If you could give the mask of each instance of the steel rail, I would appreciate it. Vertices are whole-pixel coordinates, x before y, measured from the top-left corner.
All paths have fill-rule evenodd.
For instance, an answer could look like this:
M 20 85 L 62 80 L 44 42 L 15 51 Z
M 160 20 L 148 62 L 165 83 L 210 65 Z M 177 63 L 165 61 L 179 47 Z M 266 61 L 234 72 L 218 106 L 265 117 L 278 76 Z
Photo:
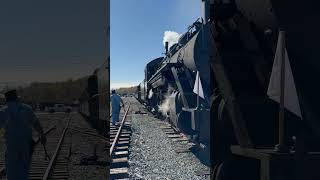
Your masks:
M 130 106 L 130 102 L 128 106 L 128 107 L 121 122 L 120 126 L 114 139 L 112 145 L 110 149 L 110 158 L 114 150 L 116 144 L 119 138 L 120 134 L 121 131 L 127 116 L 128 111 L 129 111 Z
M 56 129 L 56 125 L 52 125 L 51 127 L 47 129 L 44 133 L 44 135 L 46 135 L 52 131 L 52 130 Z M 41 138 L 39 136 L 36 140 L 35 142 L 34 140 L 35 144 L 33 145 L 37 145 L 40 141 Z
M 112 113 L 111 112 L 109 118 L 113 117 L 112 116 Z M 127 104 L 129 102 L 125 102 L 123 105 Z
M 109 139 L 103 136 L 94 134 L 89 132 L 82 131 L 74 128 L 69 128 L 70 130 L 75 131 L 79 133 L 84 134 L 91 136 L 97 137 L 105 141 L 109 141 Z
M 44 175 L 42 179 L 42 180 L 46 180 L 49 179 L 50 173 L 53 167 L 54 163 L 55 163 L 60 149 L 65 136 L 67 129 L 68 131 L 69 124 L 72 118 L 72 115 L 68 120 L 67 124 L 63 131 L 63 132 L 59 140 L 58 144 L 54 153 L 54 154 L 51 159 Z

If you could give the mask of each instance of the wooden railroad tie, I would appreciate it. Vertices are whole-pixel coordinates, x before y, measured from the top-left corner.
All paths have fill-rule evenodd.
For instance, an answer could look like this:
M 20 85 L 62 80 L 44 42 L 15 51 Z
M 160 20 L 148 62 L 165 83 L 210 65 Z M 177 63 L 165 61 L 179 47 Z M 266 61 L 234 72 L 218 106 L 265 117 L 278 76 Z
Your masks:
M 116 151 L 114 152 L 114 156 L 118 158 L 128 157 L 129 151 L 128 150 L 125 150 L 121 151 Z
M 115 178 L 117 179 L 122 178 L 128 178 L 128 168 L 111 168 L 110 171 L 110 175 L 112 179 L 116 179 Z
M 178 133 L 172 130 L 170 131 L 164 131 L 165 134 L 178 134 Z
M 172 141 L 175 142 L 188 141 L 189 141 L 187 138 L 183 137 L 181 138 L 173 138 Z
M 160 129 L 172 129 L 171 126 L 160 126 Z
M 111 168 L 115 168 L 126 167 L 128 166 L 128 159 L 127 157 L 123 157 L 121 158 L 113 158 L 111 164 Z
M 175 149 L 174 151 L 179 154 L 180 153 L 185 153 L 190 152 L 192 151 L 188 148 L 178 148 L 180 149 Z
M 179 134 L 175 134 L 171 135 L 168 135 L 168 138 L 179 138 L 183 137 Z
M 110 168 L 110 173 L 111 179 L 116 179 L 127 178 L 128 176 L 128 159 L 129 151 L 130 137 L 132 133 L 131 128 L 131 124 L 130 119 L 131 121 L 131 115 L 128 115 L 130 104 L 124 114 L 120 116 L 120 119 L 122 119 L 121 123 L 115 126 L 110 124 L 109 139 L 111 161 Z

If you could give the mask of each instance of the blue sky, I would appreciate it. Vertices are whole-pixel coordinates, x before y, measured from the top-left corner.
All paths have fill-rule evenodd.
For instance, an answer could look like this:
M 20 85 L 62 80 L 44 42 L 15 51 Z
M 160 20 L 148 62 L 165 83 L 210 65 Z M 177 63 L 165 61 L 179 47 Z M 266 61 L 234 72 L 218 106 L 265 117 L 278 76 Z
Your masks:
M 197 18 L 201 16 L 201 0 L 111 0 L 111 10 L 110 19 L 111 23 L 110 38 L 110 50 L 111 60 L 110 64 L 111 68 L 111 88 L 116 88 L 122 86 L 126 86 L 137 85 L 144 77 L 144 68 L 147 63 L 153 59 L 161 56 L 164 51 L 163 41 L 164 31 L 174 31 L 180 34 L 185 32 L 188 26 L 192 24 Z

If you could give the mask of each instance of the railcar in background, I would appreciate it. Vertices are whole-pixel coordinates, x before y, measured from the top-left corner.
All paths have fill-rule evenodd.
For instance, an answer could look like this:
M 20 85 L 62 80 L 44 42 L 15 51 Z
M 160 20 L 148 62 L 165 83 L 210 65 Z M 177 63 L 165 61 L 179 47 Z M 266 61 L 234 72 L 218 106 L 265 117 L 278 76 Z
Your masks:
M 147 90 L 146 86 L 146 82 L 144 81 L 142 81 L 137 87 L 137 91 L 135 95 L 136 99 L 139 101 L 141 102 L 139 103 L 144 103 L 146 100 L 146 88 Z
M 80 104 L 79 107 L 79 111 L 82 115 L 86 117 L 92 126 L 98 130 L 101 134 L 106 135 L 109 129 L 109 124 L 110 120 L 109 113 L 109 73 L 108 62 L 106 61 L 102 66 L 95 70 L 93 74 L 89 76 L 87 82 L 87 86 L 85 90 L 79 99 Z

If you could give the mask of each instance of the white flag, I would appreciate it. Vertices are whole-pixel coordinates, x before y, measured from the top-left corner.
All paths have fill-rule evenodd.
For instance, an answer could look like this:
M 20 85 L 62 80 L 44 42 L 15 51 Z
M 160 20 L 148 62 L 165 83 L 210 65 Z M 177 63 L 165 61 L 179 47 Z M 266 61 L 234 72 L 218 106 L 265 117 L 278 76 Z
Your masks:
M 285 77 L 284 98 L 284 107 L 301 118 L 302 118 L 300 107 L 295 85 L 293 77 L 289 60 L 286 48 L 285 50 Z M 281 73 L 281 48 L 282 43 L 279 42 L 281 37 L 279 34 L 279 37 L 274 61 L 271 75 L 268 88 L 268 92 L 267 93 L 270 98 L 275 101 L 279 103 L 280 103 L 280 99 L 281 89 L 280 85 Z
M 204 99 L 204 95 L 201 82 L 198 70 L 197 73 L 194 87 L 193 91 L 194 93 L 199 95 L 200 97 Z

